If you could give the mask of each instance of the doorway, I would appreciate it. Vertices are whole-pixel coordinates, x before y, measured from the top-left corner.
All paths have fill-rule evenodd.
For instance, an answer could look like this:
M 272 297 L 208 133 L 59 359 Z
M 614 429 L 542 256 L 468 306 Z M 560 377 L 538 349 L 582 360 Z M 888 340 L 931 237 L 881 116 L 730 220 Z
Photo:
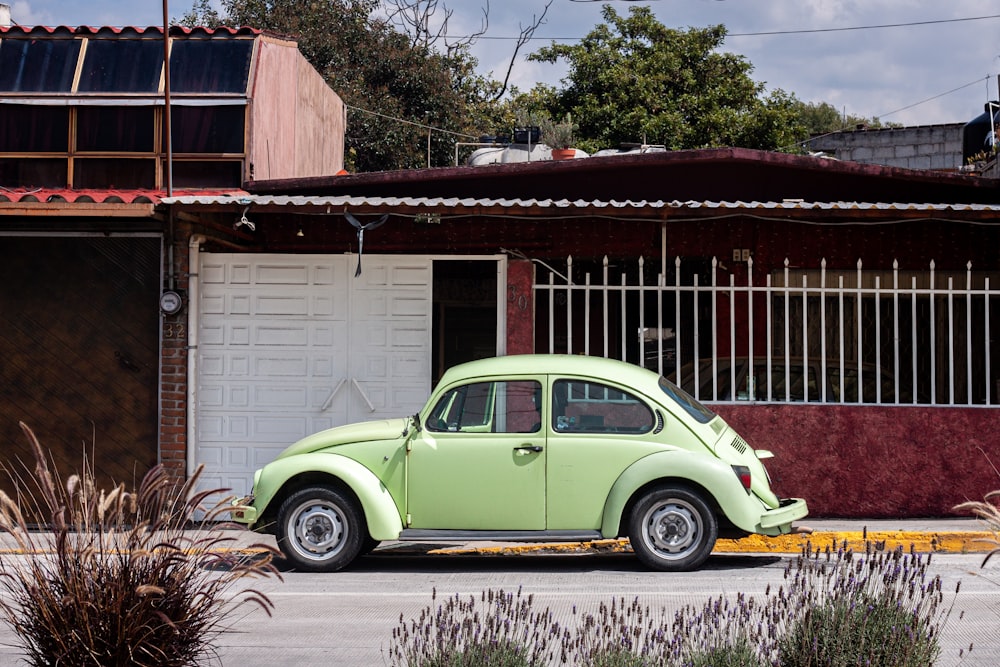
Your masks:
M 464 362 L 496 356 L 503 350 L 498 339 L 498 285 L 502 271 L 502 262 L 498 259 L 464 259 L 434 259 L 433 264 L 433 321 L 432 384 L 436 384 L 447 369 Z

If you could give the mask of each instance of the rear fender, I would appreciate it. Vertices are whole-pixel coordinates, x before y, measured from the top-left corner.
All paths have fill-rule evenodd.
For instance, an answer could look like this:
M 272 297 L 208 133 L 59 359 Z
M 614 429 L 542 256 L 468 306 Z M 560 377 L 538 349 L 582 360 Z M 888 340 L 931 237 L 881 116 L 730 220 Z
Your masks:
M 402 521 L 395 502 L 388 490 L 370 470 L 356 461 L 338 454 L 326 453 L 312 453 L 279 459 L 267 465 L 260 477 L 259 488 L 255 488 L 254 507 L 257 511 L 257 521 L 267 513 L 276 513 L 281 499 L 287 496 L 286 490 L 295 487 L 295 478 L 307 470 L 312 477 L 318 475 L 329 475 L 350 489 L 361 503 L 369 533 L 373 539 L 381 541 L 396 539 L 402 530 Z
M 635 462 L 620 475 L 611 489 L 604 508 L 601 532 L 605 538 L 619 537 L 622 530 L 624 513 L 637 492 L 644 487 L 661 480 L 667 483 L 682 485 L 686 483 L 704 488 L 710 495 L 704 500 L 715 505 L 737 527 L 747 532 L 754 532 L 764 507 L 760 500 L 746 491 L 730 465 L 716 459 L 682 450 L 672 450 L 651 454 Z

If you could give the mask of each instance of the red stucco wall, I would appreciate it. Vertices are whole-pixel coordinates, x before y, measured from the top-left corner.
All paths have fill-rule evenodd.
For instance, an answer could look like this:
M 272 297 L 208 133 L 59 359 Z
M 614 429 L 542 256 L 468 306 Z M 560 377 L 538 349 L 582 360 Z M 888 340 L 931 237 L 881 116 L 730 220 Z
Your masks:
M 506 308 L 507 322 L 507 339 L 506 343 L 508 355 L 532 353 L 534 345 L 534 296 L 533 292 L 534 276 L 534 264 L 526 260 L 509 260 L 507 268 L 507 304 Z
M 713 406 L 754 448 L 772 450 L 776 458 L 765 461 L 777 494 L 805 498 L 814 517 L 892 518 L 948 516 L 953 506 L 966 500 L 981 500 L 985 493 L 1000 488 L 1000 475 L 994 465 L 1000 467 L 1000 434 L 997 429 L 1000 412 L 996 409 L 909 407 L 778 405 L 719 405 Z

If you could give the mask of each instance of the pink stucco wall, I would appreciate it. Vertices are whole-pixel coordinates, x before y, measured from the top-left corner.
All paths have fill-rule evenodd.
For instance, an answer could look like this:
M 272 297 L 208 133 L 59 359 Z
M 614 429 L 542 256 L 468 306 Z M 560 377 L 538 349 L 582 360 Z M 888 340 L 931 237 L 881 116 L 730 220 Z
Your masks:
M 765 461 L 777 494 L 805 498 L 814 517 L 889 518 L 949 516 L 953 506 L 966 500 L 981 500 L 986 492 L 1000 489 L 1000 410 L 971 408 L 783 405 L 719 405 L 713 406 L 754 448 L 772 450 L 776 458 Z

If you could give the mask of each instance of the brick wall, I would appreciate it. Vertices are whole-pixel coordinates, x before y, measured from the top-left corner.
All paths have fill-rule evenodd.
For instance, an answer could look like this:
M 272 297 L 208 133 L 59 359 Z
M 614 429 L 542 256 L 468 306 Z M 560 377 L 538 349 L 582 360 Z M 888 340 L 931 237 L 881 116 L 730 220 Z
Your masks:
M 162 327 L 160 416 L 159 427 L 159 462 L 175 478 L 182 481 L 186 476 L 187 438 L 187 402 L 188 306 L 187 293 L 189 272 L 188 261 L 187 235 L 179 234 L 174 239 L 175 288 L 184 296 L 184 308 L 174 315 L 163 317 Z M 165 272 L 169 272 L 169 267 L 165 267 Z

